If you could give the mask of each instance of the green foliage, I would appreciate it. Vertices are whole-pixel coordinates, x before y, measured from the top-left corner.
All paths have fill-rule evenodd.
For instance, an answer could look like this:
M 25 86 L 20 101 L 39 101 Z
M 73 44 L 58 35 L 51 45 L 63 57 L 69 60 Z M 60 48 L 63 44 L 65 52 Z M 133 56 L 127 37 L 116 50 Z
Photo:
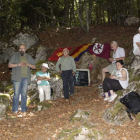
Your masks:
M 140 114 L 139 112 L 136 116 L 136 118 L 139 122 L 140 120 Z
M 79 134 L 82 130 L 80 127 L 80 129 L 76 128 L 72 129 L 66 129 L 62 130 L 58 136 L 58 140 L 59 139 L 65 140 L 67 138 L 69 140 L 73 140 L 73 137 Z
M 35 108 L 34 109 L 36 112 L 38 109 L 38 105 L 42 106 L 41 110 L 44 110 L 45 108 L 45 110 L 51 107 L 52 105 L 52 103 L 50 103 L 47 101 L 42 101 L 44 102 L 39 102 L 37 103 Z
M 81 126 L 80 128 L 66 129 L 62 130 L 59 134 L 57 138 L 57 139 L 66 140 L 74 140 L 74 137 L 79 135 L 81 133 L 82 129 L 82 128 Z M 93 129 L 86 128 L 88 127 L 83 127 L 84 128 L 89 130 L 89 134 L 86 135 L 87 139 L 94 139 L 98 140 L 98 139 L 100 135 L 100 137 L 104 135 L 102 134 L 97 130 Z
M 1 30 L 0 34 L 0 38 L 4 36 L 13 35 L 18 31 L 23 29 L 24 27 L 28 27 L 32 29 L 43 29 L 49 26 L 80 26 L 84 29 L 90 30 L 89 29 L 90 25 L 95 25 L 97 24 L 115 22 L 119 24 L 124 24 L 124 22 L 129 13 L 133 13 L 133 16 L 139 17 L 139 13 L 138 15 L 140 9 L 137 5 L 137 1 L 135 0 L 130 1 L 132 2 L 122 0 L 124 1 L 113 0 L 115 1 L 107 0 L 93 0 L 95 1 L 89 0 L 82 0 L 77 1 L 73 0 L 58 0 L 50 1 L 52 0 L 47 1 L 43 0 L 5 0 L 1 0 L 0 12 L 0 16 L 1 20 L 0 21 L 0 30 Z M 121 40 L 126 42 L 127 38 L 126 36 L 123 36 Z

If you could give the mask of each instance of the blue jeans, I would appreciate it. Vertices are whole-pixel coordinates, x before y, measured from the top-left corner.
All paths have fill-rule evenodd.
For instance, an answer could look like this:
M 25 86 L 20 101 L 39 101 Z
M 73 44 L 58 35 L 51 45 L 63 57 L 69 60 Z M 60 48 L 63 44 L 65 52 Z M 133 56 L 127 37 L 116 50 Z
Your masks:
M 74 77 L 72 71 L 73 70 L 65 70 L 67 71 L 62 71 L 61 78 L 62 76 L 63 84 L 63 90 L 65 99 L 68 99 L 69 97 L 69 91 L 71 95 L 72 94 L 74 93 Z
M 19 101 L 19 96 L 21 93 L 21 111 L 23 112 L 27 111 L 26 100 L 27 102 L 27 94 L 28 82 L 27 78 L 23 77 L 22 76 L 22 80 L 20 82 L 14 81 L 13 82 L 14 93 L 13 100 L 13 109 L 12 107 L 13 112 L 18 111 Z

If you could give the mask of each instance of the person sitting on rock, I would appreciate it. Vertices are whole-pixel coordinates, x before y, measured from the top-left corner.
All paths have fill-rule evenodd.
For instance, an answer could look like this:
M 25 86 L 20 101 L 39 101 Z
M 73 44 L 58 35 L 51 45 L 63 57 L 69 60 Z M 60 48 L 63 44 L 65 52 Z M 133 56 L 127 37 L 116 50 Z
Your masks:
M 111 48 L 113 51 L 113 58 L 109 58 L 109 60 L 108 58 L 109 62 L 113 63 L 112 64 L 102 69 L 102 83 L 104 81 L 106 74 L 106 72 L 109 72 L 111 74 L 115 69 L 116 71 L 116 66 L 115 62 L 119 60 L 124 60 L 125 58 L 125 50 L 123 48 L 119 47 L 116 41 L 112 41 L 111 44 Z M 100 83 L 99 88 L 102 88 L 102 84 L 101 85 Z
M 138 29 L 139 34 L 138 32 L 133 38 L 133 54 L 135 55 L 139 55 L 140 57 L 140 26 Z
M 39 95 L 40 102 L 44 101 L 45 100 L 50 100 L 51 98 L 51 90 L 49 82 L 50 78 L 50 73 L 46 71 L 48 70 L 46 69 L 49 69 L 48 64 L 44 63 L 41 65 L 41 71 L 37 72 L 36 74 L 38 87 Z
M 126 89 L 128 87 L 129 75 L 127 69 L 123 68 L 124 63 L 123 60 L 120 60 L 116 62 L 116 66 L 117 70 L 114 70 L 111 75 L 110 78 L 105 78 L 103 82 L 103 90 L 105 94 L 106 97 L 104 99 L 105 101 L 109 100 L 107 101 L 112 102 L 117 96 L 118 95 L 114 93 L 114 91 L 123 90 L 121 89 Z M 109 98 L 108 93 L 109 91 L 111 94 L 111 95 Z

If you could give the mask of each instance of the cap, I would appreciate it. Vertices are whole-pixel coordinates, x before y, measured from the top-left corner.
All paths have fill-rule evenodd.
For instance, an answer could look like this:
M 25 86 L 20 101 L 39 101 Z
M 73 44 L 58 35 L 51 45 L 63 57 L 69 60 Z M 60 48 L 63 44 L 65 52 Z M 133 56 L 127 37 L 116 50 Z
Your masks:
M 47 63 L 44 63 L 40 66 L 43 66 L 49 69 L 51 68 L 49 68 Z

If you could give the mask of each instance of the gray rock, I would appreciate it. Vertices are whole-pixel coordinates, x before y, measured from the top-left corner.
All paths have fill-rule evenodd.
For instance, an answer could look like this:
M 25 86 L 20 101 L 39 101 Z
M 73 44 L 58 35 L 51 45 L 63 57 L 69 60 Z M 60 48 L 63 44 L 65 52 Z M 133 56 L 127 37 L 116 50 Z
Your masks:
M 95 43 L 97 39 L 95 36 L 91 41 L 91 43 Z
M 8 44 L 3 44 L 0 48 L 0 54 L 1 52 L 0 59 L 0 64 L 4 63 L 8 63 L 7 62 L 15 52 L 14 48 L 10 47 L 8 47 Z
M 8 62 L 11 57 L 15 52 L 16 51 L 12 48 L 3 48 L 3 55 L 4 59 L 3 57 L 3 63 L 4 63 Z
M 1 103 L 0 104 L 0 116 L 1 116 L 5 115 L 6 111 L 6 105 L 5 105 Z
M 37 44 L 39 39 L 38 39 L 36 35 L 32 33 L 31 34 L 25 33 L 20 33 L 16 35 L 15 38 L 12 38 L 11 41 L 18 46 L 22 44 L 26 45 L 26 49 L 28 49 L 32 46 Z
M 39 111 L 43 110 L 42 109 L 42 105 L 37 105 L 38 112 Z
M 140 69 L 140 56 L 134 56 L 133 62 L 131 64 L 131 68 L 134 68 L 135 71 L 139 69 Z
M 53 78 L 50 79 L 50 84 L 53 89 L 53 93 L 52 98 L 53 100 L 63 97 L 63 83 L 62 79 L 57 79 L 57 77 Z
M 6 107 L 10 106 L 11 100 L 11 98 L 9 94 L 6 94 L 0 93 L 0 103 L 6 105 Z
M 68 139 L 79 140 L 94 140 L 96 139 L 101 140 L 103 138 L 99 131 L 97 130 L 93 130 L 83 126 L 80 127 L 76 128 L 78 127 L 68 130 L 69 129 L 65 130 L 62 130 L 59 136 L 58 135 L 58 139 L 60 139 L 64 140 L 68 138 Z
M 110 133 L 112 133 L 116 134 L 117 133 L 116 130 L 112 129 L 110 129 Z
M 130 26 L 130 25 L 134 25 L 138 23 L 139 23 L 139 18 L 133 17 L 128 17 L 125 21 L 126 24 Z
M 38 48 L 38 49 L 36 53 L 36 57 L 35 62 L 38 62 L 40 60 L 46 60 L 46 47 L 42 46 L 41 46 L 39 47 Z
M 76 111 L 74 114 L 72 114 L 71 118 L 70 116 L 70 121 L 74 122 L 77 121 L 85 121 L 89 119 L 90 112 L 88 111 L 86 111 L 79 109 L 77 110 Z
M 74 140 L 87 140 L 87 137 L 84 135 L 79 134 L 79 135 L 74 137 Z
M 129 84 L 127 90 L 132 91 L 136 91 L 137 89 L 136 85 L 140 82 L 134 81 L 130 83 Z
M 123 124 L 127 121 L 129 120 L 128 114 L 127 114 L 125 106 L 119 102 L 116 102 L 113 107 L 109 108 L 104 112 L 103 116 L 103 120 L 107 123 L 114 124 L 115 125 L 119 125 Z

